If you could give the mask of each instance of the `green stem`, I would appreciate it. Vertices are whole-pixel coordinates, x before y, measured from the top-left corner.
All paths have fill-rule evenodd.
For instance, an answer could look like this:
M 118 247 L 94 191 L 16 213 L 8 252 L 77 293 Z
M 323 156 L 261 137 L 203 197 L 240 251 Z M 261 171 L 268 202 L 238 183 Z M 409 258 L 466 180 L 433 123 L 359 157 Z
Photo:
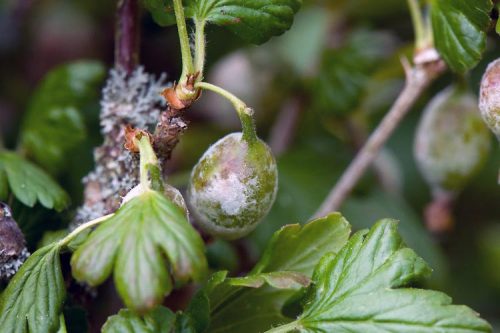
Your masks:
M 431 17 L 429 14 L 427 14 L 425 20 L 425 38 L 424 36 L 425 41 L 424 43 L 429 47 L 434 47 L 434 38 L 432 26 Z M 430 12 L 430 4 L 428 4 L 427 7 L 428 13 Z
M 158 160 L 156 155 L 154 151 L 149 138 L 145 134 L 140 140 L 136 140 L 136 144 L 138 145 L 140 153 L 140 183 L 142 187 L 146 190 L 150 188 L 150 183 L 149 179 L 150 175 L 150 171 L 152 170 L 151 166 L 156 168 L 158 165 Z
M 212 91 L 217 93 L 231 102 L 237 112 L 241 122 L 243 135 L 243 139 L 249 144 L 254 143 L 257 139 L 257 137 L 253 115 L 254 115 L 254 111 L 250 108 L 241 100 L 237 97 L 231 93 L 222 88 L 209 83 L 203 82 L 198 82 L 194 87 Z
M 195 72 L 199 73 L 198 80 L 202 82 L 203 78 L 204 69 L 206 54 L 206 43 L 205 32 L 206 20 L 201 20 L 197 18 L 195 20 Z
M 276 327 L 272 329 L 265 332 L 266 333 L 284 333 L 292 331 L 296 331 L 296 330 L 300 329 L 301 326 L 300 326 L 299 322 L 295 321 L 288 324 Z
M 190 42 L 188 34 L 187 29 L 186 21 L 184 13 L 184 8 L 181 0 L 173 0 L 174 8 L 178 31 L 181 49 L 183 67 L 181 76 L 180 83 L 185 83 L 189 74 L 193 74 L 194 70 L 193 59 L 191 53 Z
M 110 214 L 105 216 L 104 216 L 88 222 L 80 225 L 80 226 L 75 229 L 69 234 L 66 237 L 59 241 L 59 246 L 65 246 L 68 244 L 82 232 L 103 222 L 107 220 L 113 216 L 115 214 Z
M 418 0 L 408 0 L 408 4 L 412 18 L 413 23 L 416 42 L 416 50 L 420 50 L 426 47 L 427 37 L 426 29 L 425 27 L 424 20 L 420 6 Z

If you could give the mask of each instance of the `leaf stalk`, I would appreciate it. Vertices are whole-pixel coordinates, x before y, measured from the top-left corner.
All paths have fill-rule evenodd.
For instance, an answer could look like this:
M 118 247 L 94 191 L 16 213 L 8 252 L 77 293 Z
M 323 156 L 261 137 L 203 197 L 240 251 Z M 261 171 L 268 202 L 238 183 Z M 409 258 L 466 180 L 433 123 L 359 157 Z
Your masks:
M 182 62 L 182 71 L 181 78 L 179 83 L 182 85 L 186 83 L 189 75 L 194 74 L 194 69 L 193 60 L 191 52 L 189 36 L 188 35 L 186 22 L 182 0 L 173 0 L 175 16 L 177 25 L 180 44 L 181 48 Z
M 57 243 L 60 247 L 68 245 L 68 244 L 82 232 L 103 222 L 107 220 L 112 217 L 115 213 L 107 215 L 106 215 L 80 225 L 80 226 L 75 229 L 65 237 Z

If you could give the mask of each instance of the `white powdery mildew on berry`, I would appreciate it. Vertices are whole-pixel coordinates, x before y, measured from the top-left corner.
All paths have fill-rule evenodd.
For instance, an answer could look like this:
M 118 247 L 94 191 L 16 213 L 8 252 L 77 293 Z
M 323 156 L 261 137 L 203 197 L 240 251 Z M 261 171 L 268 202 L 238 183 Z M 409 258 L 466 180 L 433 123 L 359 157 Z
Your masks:
M 214 174 L 213 177 L 207 186 L 203 190 L 198 193 L 199 200 L 204 201 L 219 203 L 224 214 L 232 216 L 238 216 L 242 211 L 251 207 L 254 201 L 250 200 L 250 195 L 254 189 L 249 182 L 247 185 L 240 180 L 238 174 L 232 173 L 227 176 L 229 177 L 224 178 L 219 174 Z M 257 180 L 254 178 L 250 180 L 255 184 Z
M 17 256 L 8 257 L 4 257 L 2 252 L 0 250 L 0 258 L 2 258 L 0 261 L 0 281 L 2 280 L 7 281 L 11 279 L 15 274 L 30 255 L 30 254 L 26 248 L 24 248 L 21 253 Z

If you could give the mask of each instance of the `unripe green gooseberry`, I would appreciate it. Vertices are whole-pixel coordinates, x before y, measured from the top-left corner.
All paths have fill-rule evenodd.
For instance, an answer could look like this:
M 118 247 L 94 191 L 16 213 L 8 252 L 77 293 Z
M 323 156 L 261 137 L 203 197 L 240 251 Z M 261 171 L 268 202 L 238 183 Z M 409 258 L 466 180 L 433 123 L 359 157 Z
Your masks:
M 497 59 L 489 65 L 483 77 L 481 82 L 479 107 L 481 111 L 481 115 L 488 126 L 500 140 L 500 59 Z
M 171 201 L 171 202 L 182 210 L 188 219 L 189 213 L 185 201 L 180 191 L 174 187 L 168 184 L 164 183 L 163 186 L 163 193 L 165 197 Z M 125 197 L 122 198 L 121 206 L 128 202 L 134 198 L 139 196 L 144 193 L 145 189 L 141 184 L 138 184 L 127 193 Z
M 226 239 L 235 239 L 243 237 L 255 229 L 269 211 L 276 197 L 278 180 L 277 165 L 269 147 L 261 139 L 246 140 L 241 133 L 232 133 L 221 139 L 207 150 L 193 170 L 188 191 L 188 197 L 193 215 L 197 218 L 198 225 L 209 234 Z
M 444 191 L 456 193 L 462 189 L 473 175 L 482 167 L 490 151 L 491 141 L 489 131 L 482 121 L 478 111 L 477 98 L 472 94 L 467 92 L 460 88 L 451 87 L 441 92 L 429 103 L 424 112 L 416 133 L 414 152 L 418 166 L 425 179 L 433 189 L 435 193 Z

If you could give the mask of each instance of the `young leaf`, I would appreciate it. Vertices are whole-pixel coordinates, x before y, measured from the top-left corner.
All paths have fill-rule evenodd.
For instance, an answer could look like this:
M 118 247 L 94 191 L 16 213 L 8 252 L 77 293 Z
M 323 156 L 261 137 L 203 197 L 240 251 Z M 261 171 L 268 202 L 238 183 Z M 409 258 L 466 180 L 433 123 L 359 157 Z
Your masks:
M 255 287 L 263 280 L 269 282 L 269 278 L 284 271 L 302 273 L 296 277 L 311 276 L 313 269 L 322 256 L 327 253 L 336 253 L 344 246 L 348 239 L 350 231 L 350 227 L 347 221 L 337 212 L 326 217 L 312 221 L 302 227 L 298 225 L 289 225 L 276 232 L 267 247 L 261 259 L 246 279 L 226 279 L 224 283 L 214 284 L 207 292 L 210 302 L 211 320 L 208 332 L 234 332 L 247 333 L 262 332 L 271 327 L 291 320 L 283 316 L 281 310 L 286 301 L 293 296 L 296 290 L 290 289 L 278 289 L 265 285 L 257 289 L 243 287 L 232 285 L 246 280 L 255 283 L 251 285 L 239 283 L 248 287 Z M 271 280 L 271 284 L 278 286 L 283 280 Z M 307 284 L 305 280 L 301 280 L 302 284 Z
M 207 21 L 216 25 L 223 26 L 243 39 L 251 43 L 260 44 L 264 43 L 274 36 L 281 35 L 290 28 L 293 22 L 294 16 L 300 8 L 303 0 L 186 0 L 184 4 L 186 16 L 202 21 Z M 153 17 L 158 24 L 165 26 L 170 25 L 175 23 L 171 0 L 144 0 L 145 7 L 152 12 Z
M 1 180 L 4 176 L 8 181 L 10 188 L 17 199 L 27 206 L 33 207 L 37 201 L 47 208 L 53 208 L 60 211 L 66 207 L 69 201 L 67 194 L 45 172 L 30 162 L 13 153 L 4 151 L 0 153 L 0 186 L 5 186 Z M 6 191 L 6 189 L 0 189 L 0 193 Z
M 431 19 L 435 45 L 440 54 L 454 72 L 464 72 L 475 67 L 480 60 L 483 52 L 486 46 L 486 32 L 490 23 L 490 13 L 493 7 L 492 0 L 431 0 Z
M 119 293 L 128 307 L 137 312 L 144 312 L 153 308 L 161 302 L 164 296 L 172 290 L 171 273 L 176 281 L 185 282 L 191 278 L 198 281 L 204 277 L 207 266 L 202 239 L 189 223 L 184 214 L 177 206 L 158 192 L 149 190 L 128 202 L 118 210 L 116 214 L 97 228 L 74 254 L 71 261 L 73 275 L 77 280 L 86 282 L 92 286 L 101 284 L 113 272 L 116 285 Z M 165 265 L 165 257 L 169 260 L 170 270 Z
M 29 105 L 22 129 L 21 142 L 23 146 L 35 159 L 38 163 L 51 170 L 59 170 L 64 163 L 66 153 L 75 147 L 85 138 L 86 132 L 82 110 L 90 101 L 97 100 L 98 92 L 98 86 L 104 77 L 105 72 L 104 67 L 101 63 L 94 61 L 80 61 L 58 67 L 50 72 L 43 81 L 36 91 Z
M 285 226 L 275 233 L 265 250 L 261 258 L 252 271 L 250 275 L 259 273 L 283 271 L 290 271 L 299 272 L 309 276 L 311 275 L 315 266 L 319 260 L 325 253 L 330 252 L 336 253 L 342 248 L 349 238 L 351 230 L 348 222 L 338 213 L 334 213 L 322 218 L 318 219 L 301 226 L 297 224 Z
M 313 278 L 315 284 L 311 286 L 308 296 L 304 304 L 304 312 L 296 321 L 281 328 L 280 333 L 298 329 L 302 332 L 457 332 L 491 332 L 491 327 L 468 307 L 452 305 L 449 297 L 439 292 L 406 288 L 401 288 L 428 275 L 430 270 L 426 263 L 410 249 L 405 247 L 397 232 L 397 222 L 390 220 L 381 220 L 369 232 L 361 231 L 354 235 L 349 242 L 337 255 L 327 254 L 317 266 Z
M 142 317 L 134 313 L 127 309 L 120 310 L 118 314 L 108 318 L 102 329 L 102 333 L 169 333 L 173 330 L 175 322 L 175 315 L 168 309 L 162 306 L 161 306 Z
M 264 273 L 238 278 L 232 278 L 228 280 L 228 283 L 233 286 L 238 286 L 254 288 L 260 288 L 266 283 L 275 288 L 280 289 L 296 289 L 309 286 L 311 281 L 308 277 L 302 274 L 294 272 L 284 271 L 278 272 Z
M 60 248 L 56 243 L 38 250 L 30 256 L 13 278 L 0 298 L 0 323 L 1 331 L 7 333 L 13 332 L 18 333 L 47 333 L 56 332 L 60 325 L 60 317 L 65 297 L 65 290 L 59 255 Z

